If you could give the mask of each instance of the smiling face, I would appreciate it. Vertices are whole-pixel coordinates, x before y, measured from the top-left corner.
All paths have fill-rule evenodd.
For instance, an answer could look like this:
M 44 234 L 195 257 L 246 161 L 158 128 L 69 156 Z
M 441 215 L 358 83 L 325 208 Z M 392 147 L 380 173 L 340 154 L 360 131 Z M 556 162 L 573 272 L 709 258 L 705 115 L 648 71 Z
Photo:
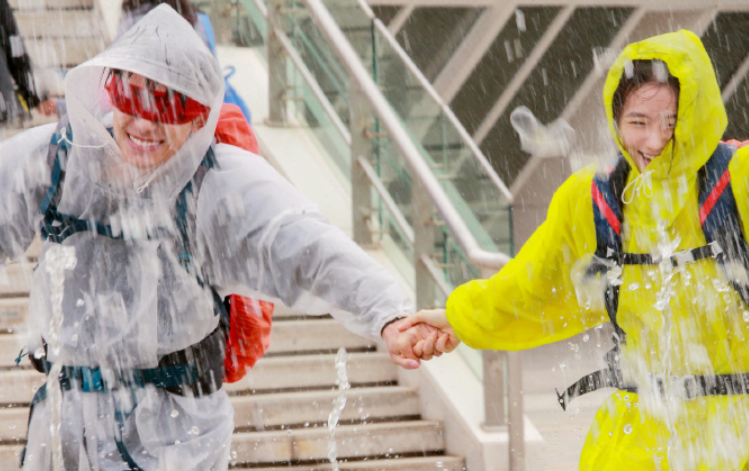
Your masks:
M 200 129 L 199 120 L 195 120 L 181 124 L 167 124 L 126 113 L 115 106 L 113 110 L 113 123 L 114 137 L 126 162 L 138 168 L 145 169 L 157 167 L 167 161 L 184 145 L 191 133 Z M 146 90 L 148 89 L 147 82 L 143 76 L 136 74 L 131 74 L 123 79 L 130 85 Z M 157 93 L 163 93 L 168 90 L 164 85 L 156 84 L 151 91 Z
M 618 123 L 619 133 L 624 146 L 641 173 L 656 157 L 659 157 L 669 142 L 673 138 L 677 115 L 677 96 L 673 89 L 667 84 L 655 82 L 648 82 L 631 92 L 625 100 Z

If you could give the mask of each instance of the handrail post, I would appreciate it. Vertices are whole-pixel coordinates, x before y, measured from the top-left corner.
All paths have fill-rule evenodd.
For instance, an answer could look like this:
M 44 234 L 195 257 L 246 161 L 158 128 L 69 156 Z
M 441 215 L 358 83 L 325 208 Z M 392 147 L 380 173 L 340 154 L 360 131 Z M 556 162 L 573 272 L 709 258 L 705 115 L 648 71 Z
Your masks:
M 372 143 L 367 133 L 372 120 L 372 116 L 369 105 L 360 88 L 354 81 L 350 79 L 348 88 L 349 100 L 351 147 L 351 174 L 352 208 L 352 229 L 354 241 L 361 246 L 371 246 L 373 242 L 372 232 L 368 224 L 372 216 L 372 187 L 371 183 L 358 159 L 361 155 L 370 161 L 373 153 Z
M 430 258 L 435 250 L 435 214 L 434 203 L 418 178 L 412 178 L 411 193 L 412 208 L 411 223 L 414 230 L 414 255 L 416 309 L 429 309 L 435 307 L 435 286 L 428 268 L 421 259 L 423 254 Z
M 508 455 L 510 471 L 525 471 L 524 409 L 522 391 L 522 352 L 482 350 L 483 369 L 485 420 L 483 426 L 488 431 L 506 427 L 508 435 Z M 482 267 L 482 276 L 487 279 L 494 274 L 494 270 Z
M 285 51 L 277 36 L 277 31 L 286 31 L 282 10 L 287 0 L 269 0 L 268 9 L 268 32 L 267 47 L 269 82 L 268 86 L 269 112 L 267 123 L 273 126 L 286 126 L 288 117 L 287 102 L 286 98 L 289 85 L 287 75 L 287 68 Z

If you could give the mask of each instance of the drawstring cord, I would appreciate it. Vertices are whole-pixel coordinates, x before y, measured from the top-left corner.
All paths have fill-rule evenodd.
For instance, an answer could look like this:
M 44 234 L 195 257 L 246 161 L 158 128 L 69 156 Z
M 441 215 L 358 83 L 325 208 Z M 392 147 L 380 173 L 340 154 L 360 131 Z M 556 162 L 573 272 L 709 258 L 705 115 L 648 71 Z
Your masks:
M 643 172 L 632 180 L 624 189 L 622 196 L 622 202 L 626 205 L 630 204 L 640 193 L 649 198 L 652 197 L 652 178 L 651 180 L 652 169 L 651 171 Z M 627 196 L 629 191 L 629 197 Z

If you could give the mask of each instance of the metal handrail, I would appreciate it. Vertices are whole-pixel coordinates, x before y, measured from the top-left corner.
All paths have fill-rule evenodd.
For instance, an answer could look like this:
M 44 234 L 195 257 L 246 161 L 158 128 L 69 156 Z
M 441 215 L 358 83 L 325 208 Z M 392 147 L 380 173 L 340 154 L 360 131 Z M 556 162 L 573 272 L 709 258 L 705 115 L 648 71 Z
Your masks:
M 452 110 L 441 98 L 432 85 L 397 41 L 385 24 L 375 15 L 367 3 L 363 0 L 357 0 L 359 5 L 398 56 L 407 68 L 416 78 L 421 86 L 438 106 L 450 123 L 457 131 L 464 144 L 469 148 L 479 164 L 494 184 L 507 200 L 510 205 L 513 201 L 513 195 L 494 169 L 488 159 L 476 144 Z
M 334 126 L 349 147 L 352 141 L 350 132 L 339 116 L 336 112 L 326 96 L 300 56 L 287 37 L 284 31 L 277 27 L 275 30 L 277 38 L 283 47 L 285 51 L 314 95 L 318 100 Z
M 356 160 L 362 168 L 366 175 L 381 198 L 386 207 L 393 217 L 398 227 L 409 243 L 413 246 L 415 241 L 414 231 L 408 223 L 406 219 L 389 193 L 366 158 L 359 156 Z
M 499 269 L 509 262 L 510 257 L 503 253 L 485 251 L 479 244 L 449 199 L 439 182 L 404 128 L 400 120 L 361 62 L 359 57 L 326 8 L 320 0 L 304 0 L 311 17 L 327 40 L 332 49 L 336 52 L 350 77 L 361 89 L 373 110 L 413 172 L 417 176 L 461 248 L 472 262 L 483 269 Z

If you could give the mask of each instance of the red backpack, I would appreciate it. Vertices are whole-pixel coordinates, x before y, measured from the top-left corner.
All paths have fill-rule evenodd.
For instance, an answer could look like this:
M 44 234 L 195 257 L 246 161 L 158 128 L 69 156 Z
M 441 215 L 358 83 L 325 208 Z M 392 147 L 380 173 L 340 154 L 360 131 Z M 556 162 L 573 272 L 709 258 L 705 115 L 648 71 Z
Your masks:
M 224 368 L 224 381 L 231 383 L 241 380 L 257 361 L 267 350 L 270 344 L 270 335 L 274 305 L 269 302 L 256 300 L 232 294 L 227 297 L 227 302 L 230 320 L 230 329 L 227 341 Z M 257 140 L 248 123 L 238 106 L 226 103 L 222 105 L 215 135 L 217 142 L 236 146 L 257 154 L 259 152 Z

